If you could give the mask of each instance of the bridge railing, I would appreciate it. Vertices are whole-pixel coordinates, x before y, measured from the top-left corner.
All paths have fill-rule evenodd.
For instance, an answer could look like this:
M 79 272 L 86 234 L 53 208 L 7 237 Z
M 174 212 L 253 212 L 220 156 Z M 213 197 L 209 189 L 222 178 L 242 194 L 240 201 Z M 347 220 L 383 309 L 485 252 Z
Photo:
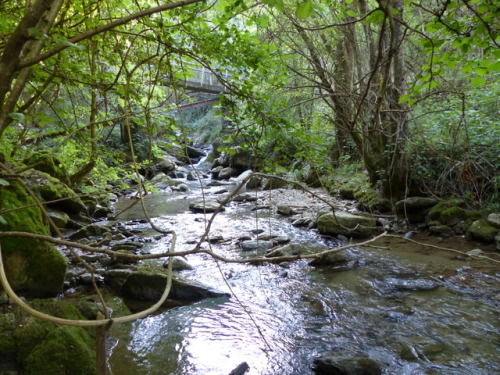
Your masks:
M 196 65 L 190 64 L 186 64 L 190 66 L 192 75 L 182 82 L 188 89 L 203 91 L 220 93 L 228 91 L 227 87 L 219 81 L 218 77 L 210 70 L 203 66 Z M 229 80 L 230 76 L 228 72 L 223 72 L 221 75 L 224 80 Z

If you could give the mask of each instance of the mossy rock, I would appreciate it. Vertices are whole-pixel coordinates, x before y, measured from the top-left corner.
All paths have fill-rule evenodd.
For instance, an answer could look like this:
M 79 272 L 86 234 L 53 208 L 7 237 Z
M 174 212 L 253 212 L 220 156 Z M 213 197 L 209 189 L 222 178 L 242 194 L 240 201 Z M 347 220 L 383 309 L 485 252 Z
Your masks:
M 88 215 L 88 211 L 86 206 L 75 192 L 64 183 L 46 173 L 38 171 L 30 171 L 24 175 L 27 184 L 34 192 L 38 194 L 43 201 L 47 202 L 50 207 L 57 208 L 69 214 L 75 214 L 84 213 Z
M 93 335 L 93 329 L 86 329 L 79 327 L 60 327 L 48 322 L 38 320 L 17 309 L 18 326 L 13 336 L 15 342 L 17 361 L 24 369 L 24 374 L 64 375 L 69 374 L 92 375 L 96 372 L 95 351 L 95 339 Z M 30 305 L 37 310 L 56 317 L 78 320 L 85 320 L 85 318 L 73 304 L 63 301 L 53 299 L 31 300 Z
M 354 215 L 346 212 L 340 212 L 332 213 L 330 212 L 318 217 L 317 223 L 318 229 L 321 234 L 332 235 L 338 235 L 338 234 L 351 237 L 369 237 L 376 226 L 376 222 L 374 219 L 367 217 Z
M 495 238 L 499 234 L 499 230 L 488 223 L 486 219 L 480 219 L 482 220 L 477 220 L 472 223 L 467 232 L 467 235 L 473 239 L 485 242 L 493 242 Z
M 452 202 L 445 202 L 439 202 L 438 204 L 431 208 L 428 214 L 428 224 L 437 221 L 444 225 L 450 226 L 454 226 L 462 222 L 466 222 L 468 226 L 475 220 L 480 218 L 482 216 L 481 212 L 475 211 L 469 211 L 462 208 L 456 205 Z
M 27 375 L 94 375 L 96 372 L 96 366 L 95 353 L 92 349 L 93 342 L 89 334 L 85 332 L 82 328 L 74 327 L 60 327 L 49 334 L 46 338 L 43 343 L 39 345 L 29 354 L 24 362 L 24 374 Z
M 16 292 L 34 297 L 51 297 L 59 294 L 62 290 L 67 265 L 65 257 L 52 245 L 44 241 L 21 237 L 5 237 L 0 240 L 7 276 L 12 287 Z M 22 186 L 14 181 L 9 186 L 0 188 L 0 210 L 15 210 L 2 214 L 7 224 L 0 223 L 0 232 L 17 231 L 50 236 L 49 229 L 44 223 L 41 212 L 32 197 L 28 195 Z
M 25 159 L 24 163 L 29 166 L 34 166 L 33 168 L 39 171 L 46 173 L 62 182 L 63 183 L 69 186 L 70 184 L 70 178 L 69 174 L 66 169 L 58 158 L 51 153 L 47 151 L 38 151 L 33 154 Z

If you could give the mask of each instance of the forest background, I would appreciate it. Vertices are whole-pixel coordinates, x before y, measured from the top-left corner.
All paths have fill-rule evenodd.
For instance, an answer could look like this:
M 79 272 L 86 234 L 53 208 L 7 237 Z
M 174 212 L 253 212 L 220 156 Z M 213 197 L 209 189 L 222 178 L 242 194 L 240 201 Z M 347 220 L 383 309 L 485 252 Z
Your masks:
M 41 0 L 1 2 L 0 49 L 0 147 L 3 163 L 24 161 L 36 148 L 50 151 L 71 171 L 70 185 L 91 192 L 134 171 L 131 161 L 131 147 L 136 161 L 143 166 L 153 161 L 160 148 L 191 143 L 192 126 L 206 126 L 213 142 L 222 131 L 228 152 L 236 144 L 261 156 L 255 168 L 266 166 L 266 172 L 291 174 L 294 178 L 314 180 L 311 175 L 319 176 L 326 187 L 336 168 L 347 168 L 354 178 L 366 169 L 369 185 L 392 203 L 405 196 L 419 194 L 458 198 L 470 206 L 498 208 L 499 182 L 498 69 L 498 6 L 494 1 L 454 0 L 440 2 L 355 0 L 290 2 L 277 0 L 259 2 L 190 0 L 163 4 L 158 1 L 84 1 Z M 192 75 L 192 63 L 206 67 L 219 76 L 232 93 L 222 96 L 217 114 L 210 108 L 182 114 L 177 109 L 183 91 L 178 83 Z M 225 121 L 213 120 L 214 113 L 225 117 Z

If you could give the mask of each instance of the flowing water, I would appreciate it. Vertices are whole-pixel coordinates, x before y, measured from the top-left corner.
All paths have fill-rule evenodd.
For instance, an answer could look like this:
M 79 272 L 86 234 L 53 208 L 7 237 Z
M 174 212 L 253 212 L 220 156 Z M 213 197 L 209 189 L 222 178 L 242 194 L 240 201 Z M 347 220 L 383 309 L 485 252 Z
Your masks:
M 217 263 L 205 255 L 189 256 L 188 260 L 195 268 L 191 271 L 183 271 L 182 276 L 231 293 L 231 298 L 207 299 L 194 304 L 163 311 L 130 324 L 112 327 L 111 335 L 119 340 L 109 361 L 113 374 L 186 375 L 226 375 L 240 363 L 246 361 L 250 367 L 248 374 L 263 375 L 313 374 L 311 367 L 314 358 L 327 351 L 350 356 L 364 354 L 382 364 L 383 374 L 499 374 L 498 315 L 499 295 L 498 268 L 485 261 L 457 258 L 457 254 L 417 245 L 400 239 L 387 237 L 376 243 L 377 247 L 353 248 L 346 251 L 349 262 L 341 266 L 314 268 L 304 260 L 279 265 L 269 264 L 260 266 Z M 211 237 L 221 236 L 223 240 L 212 246 L 213 251 L 230 258 L 248 257 L 237 245 L 237 239 L 243 235 L 252 235 L 252 230 L 261 229 L 264 233 L 290 237 L 292 241 L 314 246 L 338 247 L 335 241 L 321 238 L 315 231 L 293 227 L 290 222 L 268 210 L 252 211 L 253 203 L 232 203 L 214 221 Z M 188 211 L 189 201 L 200 198 L 201 190 L 192 182 L 188 193 L 155 194 L 146 196 L 146 205 L 157 226 L 176 230 L 178 237 L 177 250 L 191 249 L 204 230 L 205 216 Z M 457 240 L 444 240 L 438 245 L 465 251 L 472 249 L 475 245 Z M 143 217 L 138 205 L 118 217 L 125 222 Z M 170 238 L 165 237 L 150 244 L 149 252 L 166 251 Z M 220 187 L 204 189 L 206 196 L 213 196 Z M 421 237 L 416 240 L 437 244 L 437 239 Z M 148 225 L 135 222 L 130 227 L 144 228 Z M 424 290 L 429 283 L 439 285 L 431 290 Z M 125 200 L 118 204 L 118 209 L 127 205 Z M 414 285 L 423 286 L 421 290 L 413 290 Z

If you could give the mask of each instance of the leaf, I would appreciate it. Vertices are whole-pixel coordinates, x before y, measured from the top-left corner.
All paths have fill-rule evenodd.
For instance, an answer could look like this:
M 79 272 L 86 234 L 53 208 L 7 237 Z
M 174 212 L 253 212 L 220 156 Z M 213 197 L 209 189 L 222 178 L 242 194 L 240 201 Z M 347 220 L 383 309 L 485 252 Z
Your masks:
M 297 18 L 302 19 L 308 18 L 312 12 L 312 4 L 311 0 L 306 0 L 306 1 L 298 5 L 296 12 L 296 14 Z
M 3 218 L 4 217 L 0 215 L 0 224 L 6 225 L 8 224 L 7 221 Z
M 403 104 L 407 102 L 410 97 L 410 95 L 409 94 L 405 94 L 400 97 L 398 102 L 399 104 Z
M 478 76 L 471 79 L 471 83 L 474 87 L 479 88 L 480 88 L 486 83 L 486 79 L 482 77 Z
M 21 122 L 24 122 L 25 118 L 25 117 L 22 113 L 18 113 L 14 112 L 12 113 L 10 113 L 9 116 L 11 118 L 14 120 Z
M 0 186 L 9 186 L 10 184 L 9 182 L 5 180 L 0 178 Z
M 385 14 L 382 10 L 378 9 L 373 12 L 366 18 L 365 23 L 379 23 L 384 19 L 385 15 Z

